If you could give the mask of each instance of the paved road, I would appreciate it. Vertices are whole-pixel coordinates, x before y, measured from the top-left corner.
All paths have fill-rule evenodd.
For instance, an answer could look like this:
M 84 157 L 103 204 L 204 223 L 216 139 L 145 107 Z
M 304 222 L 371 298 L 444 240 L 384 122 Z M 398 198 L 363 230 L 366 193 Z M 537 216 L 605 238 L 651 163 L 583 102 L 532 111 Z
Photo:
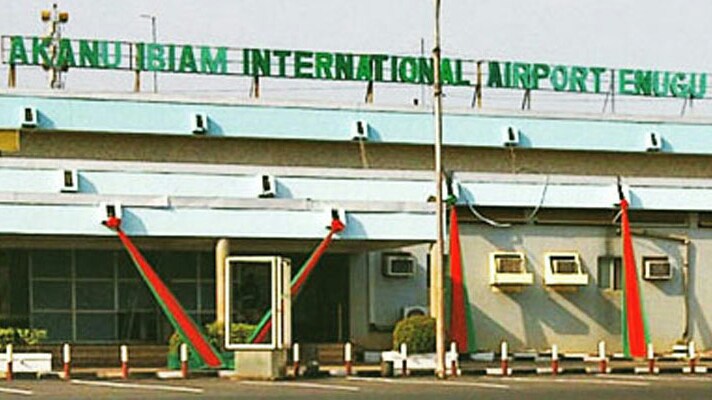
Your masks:
M 628 400 L 633 399 L 658 400 L 683 399 L 687 400 L 712 398 L 712 376 L 689 376 L 665 375 L 652 377 L 615 375 L 603 377 L 588 376 L 552 377 L 465 377 L 442 382 L 431 378 L 388 379 L 378 378 L 337 378 L 276 382 L 253 382 L 212 379 L 198 379 L 186 381 L 161 381 L 145 380 L 125 382 L 92 381 L 76 380 L 71 383 L 56 381 L 30 381 L 0 382 L 0 399 L 137 399 L 149 397 L 153 399 L 252 399 L 256 398 L 291 399 L 311 399 L 319 397 L 331 399 L 390 399 L 398 398 L 419 399 L 525 399 L 529 400 L 584 399 Z

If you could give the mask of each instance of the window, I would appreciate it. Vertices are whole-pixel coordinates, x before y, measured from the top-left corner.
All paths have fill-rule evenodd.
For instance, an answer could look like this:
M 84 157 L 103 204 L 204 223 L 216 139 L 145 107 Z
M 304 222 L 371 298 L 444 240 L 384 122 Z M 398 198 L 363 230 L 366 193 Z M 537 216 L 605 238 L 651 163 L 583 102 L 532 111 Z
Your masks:
M 18 280 L 10 287 L 11 291 L 17 290 L 27 304 L 24 310 L 31 327 L 47 329 L 51 342 L 72 341 L 107 343 L 120 341 L 149 342 L 162 341 L 164 334 L 169 335 L 173 330 L 167 323 L 151 292 L 143 281 L 134 264 L 124 251 L 102 250 L 31 250 L 26 252 L 13 251 L 12 263 L 25 262 L 26 268 L 16 270 L 24 273 L 26 290 L 22 285 L 23 280 Z M 182 252 L 148 252 L 147 257 L 188 313 L 196 317 L 196 321 L 209 322 L 215 319 L 215 271 L 214 258 L 212 253 Z M 3 259 L 0 257 L 0 277 L 3 272 Z M 3 311 L 4 303 L 0 300 L 0 315 Z M 0 291 L 5 289 L 0 281 Z
M 608 290 L 617 291 L 622 290 L 622 258 L 615 256 L 602 256 L 598 258 L 598 284 L 599 288 Z

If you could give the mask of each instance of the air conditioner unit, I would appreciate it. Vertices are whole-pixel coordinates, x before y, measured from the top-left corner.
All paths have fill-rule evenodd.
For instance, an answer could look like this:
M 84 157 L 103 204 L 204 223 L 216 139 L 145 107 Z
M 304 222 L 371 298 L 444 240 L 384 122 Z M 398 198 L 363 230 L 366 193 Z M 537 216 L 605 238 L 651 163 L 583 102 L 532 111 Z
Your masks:
M 352 140 L 369 140 L 369 126 L 367 122 L 362 120 L 357 120 L 352 123 L 351 132 L 351 136 Z
M 209 124 L 207 114 L 203 113 L 196 113 L 191 116 L 191 129 L 193 134 L 205 134 L 208 132 Z
M 260 198 L 271 198 L 276 197 L 277 190 L 275 177 L 271 175 L 260 175 L 256 177 L 257 179 L 257 196 Z
M 38 119 L 37 112 L 36 108 L 28 106 L 29 107 L 23 107 L 21 111 L 20 120 L 21 126 L 25 128 L 35 128 L 38 124 Z
M 502 145 L 509 147 L 514 147 L 519 145 L 520 141 L 520 130 L 513 126 L 508 126 L 503 129 L 502 136 Z
M 68 170 L 63 170 L 59 171 L 60 173 L 60 192 L 78 192 L 78 174 L 76 170 L 70 169 Z
M 332 220 L 337 219 L 345 226 L 347 222 L 346 218 L 346 214 L 345 210 L 341 208 L 330 207 L 325 210 L 325 220 L 326 226 L 325 224 L 326 229 L 331 229 Z
M 529 285 L 533 284 L 533 274 L 528 272 L 526 268 L 526 259 L 523 253 L 519 252 L 494 252 L 490 254 L 490 285 Z
M 410 305 L 412 306 L 407 306 L 403 308 L 403 319 L 415 316 L 427 316 L 428 314 L 428 309 L 426 306 L 414 305 Z
M 667 256 L 656 256 L 654 257 L 643 257 L 643 277 L 647 280 L 670 280 L 672 277 L 672 266 Z
M 395 278 L 403 278 L 414 277 L 416 270 L 416 259 L 412 255 L 404 253 L 383 254 L 383 262 L 382 271 L 384 276 Z
M 663 138 L 659 133 L 653 131 L 648 133 L 646 137 L 646 151 L 651 152 L 658 152 L 662 150 Z
M 584 272 L 582 268 L 579 254 L 574 252 L 566 252 L 562 253 L 548 253 L 545 257 L 545 262 L 544 281 L 546 285 L 553 286 L 583 286 L 588 285 L 588 275 Z
M 99 209 L 99 216 L 100 222 L 107 221 L 110 217 L 114 217 L 120 220 L 122 219 L 122 206 L 120 202 L 101 202 Z

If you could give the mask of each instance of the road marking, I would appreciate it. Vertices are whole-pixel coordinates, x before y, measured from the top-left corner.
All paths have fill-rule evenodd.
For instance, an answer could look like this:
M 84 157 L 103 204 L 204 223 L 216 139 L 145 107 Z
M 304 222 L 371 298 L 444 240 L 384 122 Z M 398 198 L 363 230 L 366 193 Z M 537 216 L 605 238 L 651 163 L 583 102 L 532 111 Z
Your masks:
M 4 388 L 0 388 L 0 393 L 4 393 L 21 395 L 30 396 L 34 393 L 30 390 L 20 389 Z
M 687 381 L 698 382 L 712 382 L 712 377 L 698 376 L 657 376 L 644 375 L 633 377 L 636 379 L 643 381 L 652 381 L 675 382 L 683 382 Z
M 360 388 L 352 386 L 323 384 L 302 382 L 271 382 L 249 381 L 241 381 L 240 384 L 259 386 L 279 386 L 312 389 L 332 390 L 349 391 L 355 392 L 360 390 Z
M 586 378 L 537 378 L 515 377 L 509 378 L 497 378 L 504 381 L 527 382 L 549 383 L 553 382 L 558 383 L 575 383 L 598 384 L 616 385 L 625 386 L 650 386 L 650 383 L 638 380 L 636 381 L 629 381 L 614 379 Z
M 108 387 L 122 389 L 133 389 L 157 391 L 166 391 L 201 394 L 204 393 L 204 389 L 198 388 L 181 386 L 161 385 L 136 384 L 130 383 L 106 382 L 100 381 L 71 380 L 71 383 L 75 384 L 91 386 Z
M 434 381 L 412 380 L 404 380 L 403 383 L 406 384 L 436 385 L 452 386 L 471 387 L 476 387 L 498 389 L 510 389 L 510 386 L 505 384 L 500 384 L 480 382 L 466 382 L 444 381 Z
M 365 377 L 349 376 L 346 380 L 353 381 L 375 382 L 380 383 L 397 383 L 397 381 L 393 379 L 387 378 L 369 377 Z
M 432 381 L 424 380 L 402 379 L 399 380 L 386 378 L 364 377 L 349 377 L 348 380 L 359 381 L 393 384 L 402 384 L 407 385 L 411 384 L 418 385 L 438 385 L 449 386 L 472 387 L 476 387 L 496 389 L 510 389 L 510 385 L 493 383 L 479 382 L 449 381 Z

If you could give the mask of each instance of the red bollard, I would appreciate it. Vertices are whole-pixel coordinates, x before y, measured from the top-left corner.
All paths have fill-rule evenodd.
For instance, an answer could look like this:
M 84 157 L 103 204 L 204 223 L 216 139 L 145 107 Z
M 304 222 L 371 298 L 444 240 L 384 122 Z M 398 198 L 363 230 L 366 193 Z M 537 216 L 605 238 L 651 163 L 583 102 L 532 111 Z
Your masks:
M 599 344 L 598 348 L 599 352 L 599 373 L 604 374 L 608 373 L 608 362 L 606 354 L 605 343 L 604 341 L 600 341 Z
M 293 367 L 294 377 L 298 379 L 300 372 L 300 356 L 299 345 L 300 344 L 296 343 L 293 346 Z
M 551 365 L 552 371 L 552 375 L 556 376 L 557 374 L 558 376 L 559 368 L 558 346 L 555 343 L 552 347 Z
M 128 348 L 125 344 L 120 347 L 121 370 L 121 378 L 124 379 L 128 379 L 129 375 L 128 354 Z
M 7 363 L 6 380 L 8 381 L 12 381 L 13 379 L 13 360 L 14 356 L 13 349 L 13 345 L 9 343 L 6 347 L 6 357 Z
M 71 349 L 69 344 L 65 343 L 63 346 L 63 352 L 62 350 L 63 358 L 63 373 L 64 371 L 63 378 L 68 381 L 71 377 Z
M 404 376 L 408 376 L 407 359 L 407 353 L 408 355 L 407 348 L 407 344 L 405 343 L 401 343 L 400 348 L 400 353 L 402 360 L 402 375 Z
M 350 342 L 346 342 L 344 348 L 344 354 L 345 372 L 346 376 L 351 376 L 352 374 L 352 345 Z
M 458 360 L 458 354 L 457 345 L 455 342 L 451 342 L 451 346 L 450 351 L 452 359 L 451 360 L 451 375 L 454 377 L 458 376 L 458 368 L 457 364 Z
M 504 341 L 501 344 L 501 364 L 502 376 L 507 376 L 508 374 L 508 348 L 507 343 L 508 342 Z
M 180 347 L 181 374 L 182 379 L 187 379 L 188 377 L 189 372 L 188 355 L 188 347 L 186 343 L 182 343 Z
M 688 345 L 688 352 L 690 373 L 694 374 L 696 373 L 697 359 L 695 348 L 695 343 L 691 340 Z
M 648 369 L 648 373 L 651 374 L 655 374 L 655 359 L 653 345 L 652 343 L 649 343 L 647 347 Z

